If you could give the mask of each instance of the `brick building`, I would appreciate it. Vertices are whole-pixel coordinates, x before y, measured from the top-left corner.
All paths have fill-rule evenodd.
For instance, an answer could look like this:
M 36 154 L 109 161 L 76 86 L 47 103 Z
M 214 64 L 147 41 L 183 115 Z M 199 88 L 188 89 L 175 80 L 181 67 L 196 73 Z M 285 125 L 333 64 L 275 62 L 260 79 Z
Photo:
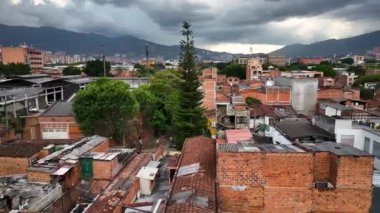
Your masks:
M 298 61 L 299 64 L 307 65 L 310 64 L 320 64 L 324 59 L 320 57 L 307 58 L 305 57 L 303 58 L 299 58 Z
M 39 154 L 43 147 L 41 144 L 23 143 L 14 143 L 10 144 L 0 144 L 0 176 L 20 174 L 25 174 L 28 168 L 31 164 L 34 161 L 38 158 Z
M 43 68 L 44 64 L 44 55 L 43 50 L 40 50 L 33 48 L 25 46 L 22 46 L 18 47 L 0 47 L 1 56 L 3 64 L 15 63 L 19 63 L 28 64 L 32 70 L 41 69 Z
M 43 139 L 78 139 L 83 137 L 80 130 L 79 126 L 76 122 L 72 109 L 72 102 L 57 102 L 49 108 L 42 114 L 38 117 L 38 121 L 41 137 Z M 38 133 L 35 134 L 38 135 Z
M 327 142 L 318 144 L 288 145 L 257 145 L 253 143 L 219 144 L 217 154 L 217 176 L 219 204 L 221 212 L 368 212 L 371 204 L 372 190 L 373 156 L 347 145 Z

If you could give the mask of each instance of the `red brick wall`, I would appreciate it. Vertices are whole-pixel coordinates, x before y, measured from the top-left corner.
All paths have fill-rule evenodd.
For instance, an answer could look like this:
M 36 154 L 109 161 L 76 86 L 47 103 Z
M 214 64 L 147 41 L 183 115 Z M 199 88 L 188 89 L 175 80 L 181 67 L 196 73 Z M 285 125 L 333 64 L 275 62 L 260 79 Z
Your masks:
M 112 166 L 111 168 L 112 162 L 112 161 L 97 160 L 93 160 L 93 178 L 96 179 L 111 179 L 112 177 L 111 172 Z M 116 160 L 118 159 L 116 158 L 115 158 Z
M 37 171 L 28 170 L 27 173 L 27 179 L 32 182 L 39 182 L 50 183 L 52 179 L 49 172 L 45 172 Z
M 339 157 L 339 168 L 337 176 L 336 187 L 339 188 L 353 188 L 368 189 L 372 187 L 373 163 L 373 157 L 365 157 L 343 156 Z
M 0 176 L 5 175 L 21 174 L 25 174 L 27 169 L 29 165 L 29 159 L 31 158 L 24 157 L 26 158 L 8 157 L 0 157 Z
M 317 98 L 320 99 L 338 99 L 343 98 L 343 91 L 340 89 L 324 89 L 322 90 L 318 90 L 317 93 Z
M 312 204 L 312 194 L 310 188 L 294 187 L 277 187 L 273 188 L 269 187 L 264 189 L 265 201 L 265 207 L 264 212 L 310 212 Z
M 125 198 L 124 199 L 123 203 L 124 205 L 128 205 L 132 203 L 133 203 L 136 198 L 137 194 L 140 189 L 140 183 L 138 178 L 136 178 L 133 184 L 129 189 Z
M 343 213 L 350 212 L 368 212 L 371 205 L 372 195 L 372 189 L 342 189 L 326 190 L 312 189 L 312 212 L 339 212 Z
M 264 168 L 264 174 L 266 186 L 271 187 L 311 187 L 313 179 L 313 157 L 312 153 L 267 153 L 266 156 Z
M 343 212 L 368 212 L 371 203 L 373 163 L 373 157 L 337 156 L 329 152 L 309 153 L 277 153 L 251 152 L 238 153 L 218 152 L 217 161 L 217 174 L 219 202 L 221 211 L 232 212 Z M 314 181 L 329 181 L 336 187 L 332 189 L 319 190 L 314 188 Z
M 330 153 L 326 152 L 319 152 L 314 154 L 314 181 L 329 181 L 330 163 Z
M 246 213 L 261 211 L 264 207 L 264 187 L 253 187 L 249 186 L 243 190 L 238 190 L 231 187 L 220 187 L 218 192 L 220 209 L 225 212 L 248 212 Z

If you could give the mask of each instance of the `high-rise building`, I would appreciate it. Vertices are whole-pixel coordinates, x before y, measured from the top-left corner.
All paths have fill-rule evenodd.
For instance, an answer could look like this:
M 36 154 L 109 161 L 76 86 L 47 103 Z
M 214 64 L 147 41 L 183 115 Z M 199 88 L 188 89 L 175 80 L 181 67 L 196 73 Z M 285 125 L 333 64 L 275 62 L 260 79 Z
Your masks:
M 23 46 L 15 47 L 0 47 L 1 53 L 1 57 L 3 64 L 18 63 L 28 64 L 32 70 L 35 70 L 42 69 L 44 65 L 44 51 L 42 50 L 37 49 L 22 45 Z

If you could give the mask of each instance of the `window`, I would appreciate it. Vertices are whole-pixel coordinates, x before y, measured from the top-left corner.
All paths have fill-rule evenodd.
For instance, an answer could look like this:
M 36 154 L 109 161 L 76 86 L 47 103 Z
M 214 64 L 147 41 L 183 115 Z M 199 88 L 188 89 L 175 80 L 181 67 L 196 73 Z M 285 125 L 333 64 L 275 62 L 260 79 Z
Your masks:
M 380 158 L 380 143 L 376 141 L 373 141 L 373 154 L 376 158 Z
M 370 139 L 367 137 L 365 137 L 364 140 L 364 151 L 370 153 Z

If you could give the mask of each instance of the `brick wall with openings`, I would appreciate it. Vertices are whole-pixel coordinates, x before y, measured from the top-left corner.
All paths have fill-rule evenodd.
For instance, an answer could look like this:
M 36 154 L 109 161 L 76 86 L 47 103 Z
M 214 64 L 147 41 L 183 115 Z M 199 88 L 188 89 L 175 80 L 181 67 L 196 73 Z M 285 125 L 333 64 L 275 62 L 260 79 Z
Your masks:
M 219 204 L 221 212 L 368 212 L 371 204 L 372 190 L 373 156 L 338 156 L 329 152 L 288 152 L 284 153 L 266 152 L 217 152 L 217 173 Z M 328 181 L 333 184 L 334 188 L 318 189 L 314 187 L 314 181 Z

